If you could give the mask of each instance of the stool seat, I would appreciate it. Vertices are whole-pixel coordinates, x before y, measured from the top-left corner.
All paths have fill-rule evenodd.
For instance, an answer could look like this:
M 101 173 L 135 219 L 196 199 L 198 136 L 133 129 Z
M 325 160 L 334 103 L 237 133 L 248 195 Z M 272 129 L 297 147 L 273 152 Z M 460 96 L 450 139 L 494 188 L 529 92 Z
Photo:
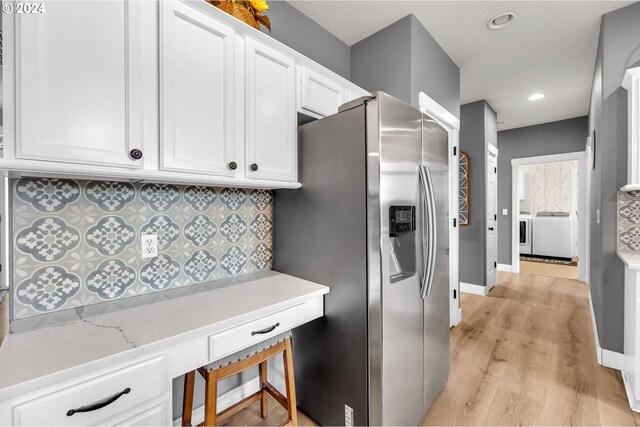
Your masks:
M 291 345 L 292 334 L 290 330 L 258 343 L 248 348 L 230 355 L 185 374 L 182 420 L 182 426 L 191 426 L 195 377 L 196 371 L 205 379 L 205 421 L 198 425 L 215 426 L 226 421 L 254 402 L 260 401 L 260 412 L 263 419 L 267 417 L 268 407 L 268 395 L 272 396 L 277 402 L 287 410 L 288 417 L 282 425 L 297 425 L 296 398 L 293 366 L 292 343 Z M 217 412 L 218 388 L 219 381 L 242 372 L 258 365 L 260 389 L 236 403 L 221 412 Z M 283 356 L 286 396 L 276 389 L 267 379 L 267 360 L 281 353 Z
M 252 346 L 208 364 L 204 367 L 208 373 L 212 371 L 253 356 L 284 341 L 292 336 L 291 331 L 287 331 L 280 334 L 258 343 Z

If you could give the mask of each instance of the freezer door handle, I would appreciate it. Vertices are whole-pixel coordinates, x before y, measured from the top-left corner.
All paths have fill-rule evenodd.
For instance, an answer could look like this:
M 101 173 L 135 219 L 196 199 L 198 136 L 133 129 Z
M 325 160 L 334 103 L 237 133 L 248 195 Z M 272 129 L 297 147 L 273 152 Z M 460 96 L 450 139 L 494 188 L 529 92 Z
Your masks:
M 423 201 L 422 243 L 423 251 L 423 263 L 424 267 L 421 284 L 421 297 L 424 298 L 430 295 L 434 277 L 435 269 L 437 240 L 435 195 L 434 195 L 432 179 L 428 166 L 421 165 L 419 168 L 420 184 Z

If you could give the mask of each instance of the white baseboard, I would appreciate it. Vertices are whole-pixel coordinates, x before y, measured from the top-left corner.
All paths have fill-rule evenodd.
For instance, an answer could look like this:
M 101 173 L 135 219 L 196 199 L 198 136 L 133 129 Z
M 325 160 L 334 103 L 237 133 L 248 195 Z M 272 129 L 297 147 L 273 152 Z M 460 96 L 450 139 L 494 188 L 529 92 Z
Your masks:
M 599 338 L 595 320 L 592 298 L 591 299 L 591 294 L 590 290 L 588 295 L 589 299 L 589 304 L 591 319 L 594 341 L 594 346 L 596 350 L 596 355 L 597 363 L 603 366 L 618 370 L 623 371 L 624 361 L 624 354 L 601 348 L 599 344 Z
M 488 295 L 489 292 L 491 288 L 488 288 L 484 286 L 473 284 L 462 282 L 460 282 L 460 291 L 463 292 L 478 295 L 484 296 Z
M 627 397 L 630 409 L 636 412 L 640 412 L 640 402 L 636 401 L 631 390 L 631 386 L 628 382 L 625 372 L 622 369 L 621 373 L 625 390 Z
M 591 318 L 592 328 L 594 339 L 594 343 L 596 351 L 596 358 L 598 364 L 602 364 L 602 351 L 599 344 L 599 338 L 595 320 L 595 317 L 591 295 L 590 290 L 588 294 L 589 300 L 590 314 Z
M 498 271 L 507 272 L 512 272 L 512 265 L 510 264 L 504 264 L 498 263 L 497 265 L 497 269 Z
M 601 349 L 601 365 L 614 369 L 622 371 L 624 364 L 624 354 L 616 352 L 605 349 Z
M 461 308 L 456 309 L 453 314 L 451 319 L 451 323 L 450 327 L 452 327 L 456 326 L 461 322 L 462 318 L 462 312 Z

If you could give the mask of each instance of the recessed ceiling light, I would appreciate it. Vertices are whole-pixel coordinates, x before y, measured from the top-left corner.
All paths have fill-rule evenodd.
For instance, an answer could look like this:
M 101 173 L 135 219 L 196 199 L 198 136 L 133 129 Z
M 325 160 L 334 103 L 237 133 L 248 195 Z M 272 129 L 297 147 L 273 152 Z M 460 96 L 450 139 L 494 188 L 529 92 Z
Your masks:
M 542 93 L 535 93 L 528 97 L 529 102 L 530 101 L 537 101 L 542 99 L 546 97 L 546 94 Z
M 498 15 L 491 19 L 487 24 L 488 28 L 494 30 L 501 29 L 509 25 L 516 19 L 517 15 L 515 12 L 506 12 Z

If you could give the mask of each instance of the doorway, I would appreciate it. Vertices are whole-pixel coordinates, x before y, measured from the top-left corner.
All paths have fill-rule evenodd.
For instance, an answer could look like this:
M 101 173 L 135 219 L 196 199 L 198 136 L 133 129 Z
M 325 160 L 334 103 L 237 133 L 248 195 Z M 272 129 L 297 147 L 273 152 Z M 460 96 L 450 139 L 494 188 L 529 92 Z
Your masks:
M 586 267 L 586 159 L 585 152 L 524 158 L 512 160 L 512 272 L 523 272 L 586 281 Z

